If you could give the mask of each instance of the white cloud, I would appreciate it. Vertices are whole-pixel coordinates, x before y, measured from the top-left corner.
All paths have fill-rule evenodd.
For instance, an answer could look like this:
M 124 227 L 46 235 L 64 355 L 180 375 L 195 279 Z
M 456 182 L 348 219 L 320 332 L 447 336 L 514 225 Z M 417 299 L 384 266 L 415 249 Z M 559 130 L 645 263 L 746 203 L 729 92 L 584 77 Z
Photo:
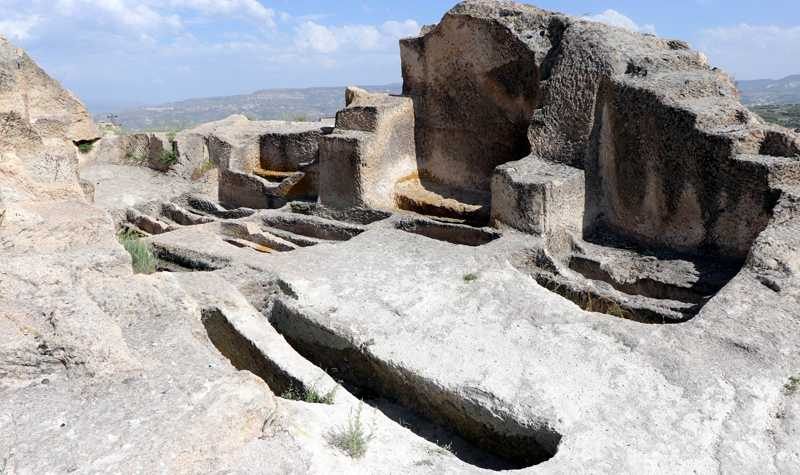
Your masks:
M 181 19 L 177 14 L 162 13 L 144 2 L 132 2 L 124 0 L 58 0 L 54 10 L 64 16 L 71 17 L 79 16 L 84 17 L 88 14 L 95 14 L 109 19 L 120 25 L 137 30 L 153 30 L 164 28 L 177 29 L 181 27 Z
M 22 41 L 30 38 L 32 30 L 41 23 L 41 17 L 37 15 L 28 15 L 17 18 L 0 20 L 0 34 L 1 34 L 13 40 Z
M 298 48 L 303 49 L 309 49 L 317 52 L 326 53 L 334 52 L 340 47 L 335 33 L 329 28 L 311 21 L 307 21 L 300 25 L 296 30 L 296 38 L 295 43 Z
M 276 15 L 275 11 L 264 6 L 257 0 L 171 0 L 167 3 L 173 7 L 189 9 L 207 15 L 213 15 L 234 16 L 252 18 L 263 23 L 269 27 L 275 27 L 275 19 Z
M 415 36 L 419 34 L 421 29 L 420 25 L 416 21 L 408 19 L 402 22 L 394 21 L 388 21 L 383 24 L 382 27 L 383 32 L 395 39 L 398 39 Z
M 321 53 L 329 53 L 346 49 L 361 51 L 390 51 L 396 48 L 397 42 L 401 38 L 418 34 L 420 30 L 419 24 L 413 20 L 407 20 L 402 22 L 394 21 L 388 21 L 379 26 L 367 25 L 326 26 L 312 21 L 305 21 L 295 29 L 295 45 L 301 50 L 310 50 Z
M 629 17 L 613 9 L 609 9 L 601 13 L 594 15 L 582 17 L 583 19 L 591 21 L 603 23 L 609 25 L 626 29 L 637 32 L 655 34 L 656 30 L 654 25 L 639 25 Z
M 778 78 L 798 73 L 797 55 L 800 50 L 800 26 L 786 27 L 769 25 L 757 26 L 743 23 L 735 26 L 707 29 L 700 32 L 699 47 L 710 59 L 715 64 L 722 67 L 741 79 L 768 78 Z

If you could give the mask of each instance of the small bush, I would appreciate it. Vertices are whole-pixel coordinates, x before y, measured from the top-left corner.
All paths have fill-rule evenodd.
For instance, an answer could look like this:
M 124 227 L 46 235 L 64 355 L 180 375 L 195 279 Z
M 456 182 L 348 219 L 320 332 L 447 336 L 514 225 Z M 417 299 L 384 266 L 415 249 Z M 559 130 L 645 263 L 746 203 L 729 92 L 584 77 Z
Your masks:
M 177 131 L 172 130 L 174 131 L 169 131 L 167 134 L 168 141 L 171 143 L 173 143 L 176 141 Z
M 469 283 L 474 282 L 478 280 L 478 275 L 474 273 L 470 273 L 463 276 L 463 281 Z
M 335 387 L 327 393 L 322 394 L 314 385 L 306 389 L 299 389 L 295 387 L 291 387 L 281 396 L 285 399 L 307 402 L 307 403 L 333 405 L 335 401 L 335 395 L 339 387 Z
M 77 145 L 78 151 L 82 154 L 86 154 L 90 153 L 93 149 L 93 142 L 82 142 Z
M 138 233 L 130 230 L 123 230 L 118 235 L 118 239 L 123 246 L 132 258 L 134 272 L 138 274 L 153 274 L 156 270 L 156 265 L 157 261 L 148 244 L 143 241 Z
M 340 450 L 352 458 L 356 459 L 361 458 L 366 454 L 369 442 L 374 439 L 374 433 L 365 429 L 361 416 L 362 414 L 363 404 L 360 404 L 355 414 L 351 413 L 346 427 L 340 428 L 332 431 L 327 434 L 326 439 L 331 446 Z
M 159 161 L 166 166 L 171 166 L 177 163 L 178 159 L 177 155 L 174 151 L 168 150 L 164 150 L 159 157 Z
M 788 383 L 783 387 L 787 395 L 791 395 L 800 391 L 800 375 L 790 377 Z

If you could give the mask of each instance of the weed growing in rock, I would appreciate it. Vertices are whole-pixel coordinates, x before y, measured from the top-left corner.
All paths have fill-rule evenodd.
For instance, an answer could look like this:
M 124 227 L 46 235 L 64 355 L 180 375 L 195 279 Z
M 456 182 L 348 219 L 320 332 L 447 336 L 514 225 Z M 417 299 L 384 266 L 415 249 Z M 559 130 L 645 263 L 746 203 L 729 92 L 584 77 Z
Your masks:
M 330 405 L 334 404 L 335 399 L 335 395 L 338 389 L 338 386 L 323 394 L 314 386 L 312 386 L 306 389 L 299 389 L 293 386 L 281 395 L 283 398 L 292 400 L 301 401 L 309 403 Z
M 800 375 L 790 377 L 788 383 L 784 387 L 785 393 L 788 395 L 792 395 L 796 393 L 800 392 Z
M 425 449 L 430 455 L 434 455 L 445 456 L 452 453 L 453 449 L 452 448 L 452 442 L 445 443 L 437 440 L 435 443 L 437 447 L 434 449 Z
M 470 273 L 463 276 L 463 280 L 468 283 L 470 283 L 478 280 L 478 275 L 474 273 Z
M 332 431 L 327 434 L 326 439 L 331 446 L 340 450 L 352 458 L 356 459 L 361 458 L 365 455 L 370 441 L 374 439 L 374 431 L 368 431 L 364 426 L 362 419 L 362 414 L 363 404 L 359 404 L 359 406 L 355 413 L 351 412 L 347 426 Z
M 624 319 L 630 319 L 630 315 L 628 311 L 627 311 L 616 302 L 611 302 L 610 305 L 606 311 L 608 315 Z
M 86 154 L 90 153 L 93 149 L 93 145 L 95 145 L 91 142 L 83 142 L 77 145 L 77 147 L 81 154 Z
M 192 174 L 192 180 L 198 180 L 211 170 L 216 167 L 213 161 L 207 160 L 197 168 Z
M 131 255 L 133 263 L 133 268 L 135 273 L 146 274 L 153 274 L 156 270 L 156 263 L 157 261 L 148 244 L 143 241 L 138 233 L 130 230 L 123 230 L 118 235 L 118 239 L 125 249 Z
M 171 142 L 171 143 L 176 141 L 177 132 L 176 130 L 172 130 L 167 133 L 167 137 L 169 142 Z
M 167 166 L 171 166 L 177 163 L 178 159 L 177 154 L 173 151 L 163 150 L 158 160 L 164 165 Z

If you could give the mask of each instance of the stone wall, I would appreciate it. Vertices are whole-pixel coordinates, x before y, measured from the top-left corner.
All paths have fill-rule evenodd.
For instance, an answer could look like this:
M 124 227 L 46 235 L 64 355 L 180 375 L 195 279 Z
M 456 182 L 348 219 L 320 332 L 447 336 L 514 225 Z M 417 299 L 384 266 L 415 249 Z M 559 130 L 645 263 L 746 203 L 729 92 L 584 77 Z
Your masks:
M 439 182 L 461 188 L 488 190 L 494 168 L 503 163 L 525 157 L 530 151 L 527 133 L 532 113 L 539 105 L 540 62 L 544 59 L 541 46 L 550 40 L 543 38 L 531 46 L 498 22 L 466 14 L 457 7 L 443 18 L 441 23 L 422 36 L 401 41 L 402 68 L 404 80 L 403 94 L 413 99 L 416 124 L 416 150 L 419 172 Z

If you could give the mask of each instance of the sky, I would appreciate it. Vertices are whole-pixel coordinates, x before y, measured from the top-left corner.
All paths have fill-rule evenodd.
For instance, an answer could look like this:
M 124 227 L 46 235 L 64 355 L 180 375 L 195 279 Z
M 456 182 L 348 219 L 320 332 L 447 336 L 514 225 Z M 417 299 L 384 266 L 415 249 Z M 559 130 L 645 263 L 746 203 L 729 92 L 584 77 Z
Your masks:
M 0 33 L 27 51 L 41 66 L 84 100 L 94 113 L 189 98 L 240 94 L 268 88 L 388 84 L 401 81 L 398 39 L 418 33 L 422 25 L 436 23 L 456 0 L 404 0 L 400 1 L 330 0 L 0 0 Z M 713 64 L 721 67 L 740 79 L 779 78 L 800 72 L 800 0 L 649 0 L 535 0 L 537 6 L 662 36 L 683 39 L 707 54 Z

